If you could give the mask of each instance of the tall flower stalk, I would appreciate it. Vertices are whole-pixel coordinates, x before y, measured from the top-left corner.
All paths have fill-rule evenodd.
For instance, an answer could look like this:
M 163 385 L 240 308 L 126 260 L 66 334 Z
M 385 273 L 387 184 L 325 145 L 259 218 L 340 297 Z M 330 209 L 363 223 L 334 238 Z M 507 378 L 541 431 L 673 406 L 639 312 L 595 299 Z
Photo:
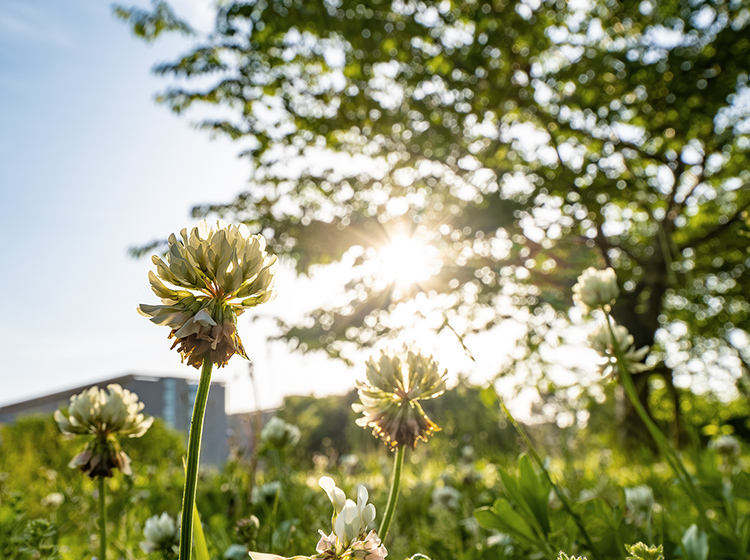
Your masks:
M 401 473 L 403 468 L 405 447 L 402 445 L 397 448 L 396 454 L 394 456 L 393 472 L 390 490 L 385 512 L 379 528 L 378 533 L 384 541 L 385 540 L 392 519 L 395 511 L 399 495 L 400 489 Z
M 186 470 L 182 506 L 180 538 L 180 559 L 189 560 L 191 556 L 193 535 L 194 507 L 196 494 L 203 425 L 205 413 L 211 381 L 212 364 L 209 360 L 204 360 L 198 388 L 192 413 L 188 442 Z
M 179 238 L 174 234 L 169 237 L 165 261 L 157 256 L 151 258 L 158 272 L 149 272 L 149 280 L 155 294 L 161 298 L 162 305 L 140 305 L 138 310 L 156 324 L 171 327 L 168 338 L 174 339 L 173 345 L 188 364 L 202 370 L 191 420 L 181 521 L 180 544 L 180 560 L 189 560 L 192 552 L 193 517 L 204 415 L 209 392 L 213 365 L 222 368 L 235 353 L 247 358 L 244 347 L 237 333 L 237 317 L 249 308 L 272 300 L 277 293 L 273 290 L 277 257 L 266 254 L 264 237 L 251 234 L 246 226 L 228 225 L 219 220 L 213 228 L 203 221 L 188 234 L 187 229 L 182 230 Z
M 708 527 L 709 523 L 700 493 L 679 456 L 644 407 L 638 395 L 630 371 L 644 371 L 648 369 L 642 362 L 648 351 L 648 346 L 637 350 L 633 345 L 633 338 L 624 327 L 616 325 L 611 313 L 611 306 L 619 295 L 616 276 L 611 268 L 601 271 L 589 267 L 579 278 L 573 289 L 575 302 L 588 312 L 599 310 L 604 314 L 605 326 L 600 328 L 589 337 L 590 344 L 607 360 L 608 366 L 616 368 L 621 386 L 637 414 L 646 427 L 660 452 L 684 487 L 697 509 L 703 525 Z
M 363 427 L 371 427 L 375 436 L 380 438 L 395 453 L 393 475 L 386 510 L 378 532 L 381 538 L 385 540 L 398 500 L 406 446 L 415 449 L 418 441 L 427 441 L 427 436 L 441 429 L 426 414 L 419 401 L 436 398 L 446 390 L 445 371 L 440 374 L 437 363 L 430 357 L 408 349 L 404 360 L 396 354 L 383 352 L 377 362 L 371 357 L 366 364 L 366 380 L 357 384 L 360 402 L 353 405 L 353 411 L 364 413 L 355 423 Z
M 116 384 L 110 384 L 106 390 L 94 387 L 70 398 L 70 403 L 67 411 L 59 410 L 55 411 L 54 416 L 60 430 L 66 437 L 83 436 L 90 437 L 84 449 L 69 462 L 69 468 L 77 468 L 90 477 L 98 479 L 99 532 L 100 560 L 105 560 L 107 547 L 106 530 L 107 519 L 106 512 L 106 478 L 112 477 L 115 470 L 119 470 L 128 475 L 132 474 L 129 457 L 122 451 L 118 438 L 124 436 L 135 438 L 143 436 L 153 422 L 153 417 L 147 417 L 141 412 L 145 405 L 139 401 L 137 395 Z

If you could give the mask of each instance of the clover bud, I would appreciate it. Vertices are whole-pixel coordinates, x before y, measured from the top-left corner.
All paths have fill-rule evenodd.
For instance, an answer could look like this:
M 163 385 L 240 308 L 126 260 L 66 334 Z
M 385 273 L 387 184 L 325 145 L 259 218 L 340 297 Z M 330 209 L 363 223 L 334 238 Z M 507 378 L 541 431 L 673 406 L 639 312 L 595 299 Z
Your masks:
M 277 449 L 281 449 L 288 446 L 294 446 L 299 441 L 301 434 L 298 427 L 288 423 L 279 417 L 274 416 L 268 422 L 261 431 L 261 438 L 263 442 L 272 447 Z

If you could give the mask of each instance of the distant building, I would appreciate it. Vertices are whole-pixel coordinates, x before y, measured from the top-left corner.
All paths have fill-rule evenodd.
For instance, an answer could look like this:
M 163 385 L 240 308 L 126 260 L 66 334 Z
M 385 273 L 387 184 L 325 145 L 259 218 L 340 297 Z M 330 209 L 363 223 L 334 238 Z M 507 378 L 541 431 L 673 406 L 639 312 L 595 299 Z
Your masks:
M 94 385 L 102 387 L 115 383 L 137 394 L 145 406 L 144 413 L 163 419 L 166 424 L 176 430 L 187 433 L 189 429 L 193 405 L 198 387 L 197 381 L 175 377 L 158 377 L 133 374 L 128 374 L 32 399 L 0 407 L 0 423 L 12 423 L 20 416 L 35 414 L 53 414 L 56 409 L 67 407 L 71 396 L 77 394 Z M 210 393 L 206 409 L 201 450 L 201 460 L 203 464 L 221 465 L 227 460 L 229 453 L 227 416 L 225 410 L 225 385 L 219 382 L 212 382 Z

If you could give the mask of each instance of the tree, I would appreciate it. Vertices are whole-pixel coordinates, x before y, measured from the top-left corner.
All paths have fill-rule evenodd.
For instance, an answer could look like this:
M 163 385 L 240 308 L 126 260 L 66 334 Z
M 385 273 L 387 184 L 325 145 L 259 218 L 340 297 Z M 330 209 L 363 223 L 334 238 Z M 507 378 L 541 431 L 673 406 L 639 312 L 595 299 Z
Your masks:
M 736 334 L 748 330 L 750 199 L 748 159 L 750 46 L 747 7 L 736 1 L 675 0 L 671 2 L 600 0 L 579 4 L 555 0 L 439 1 L 387 0 L 259 0 L 227 3 L 218 10 L 214 34 L 197 40 L 185 57 L 154 69 L 187 85 L 170 87 L 159 99 L 178 114 L 196 105 L 217 107 L 221 116 L 203 120 L 202 128 L 240 140 L 253 170 L 250 188 L 231 202 L 194 208 L 195 216 L 229 216 L 263 231 L 275 253 L 293 258 L 299 273 L 347 258 L 355 265 L 344 303 L 317 311 L 299 325 L 285 325 L 284 335 L 307 349 L 323 349 L 339 357 L 347 342 L 365 346 L 394 329 L 391 311 L 421 293 L 428 295 L 449 321 L 460 314 L 469 317 L 466 333 L 489 329 L 522 308 L 532 310 L 528 344 L 539 344 L 547 322 L 570 305 L 570 288 L 583 267 L 614 267 L 623 292 L 614 316 L 631 331 L 638 346 L 658 344 L 657 333 L 670 333 L 682 345 L 680 354 L 665 354 L 657 370 L 672 387 L 673 371 L 686 372 L 691 357 L 736 353 Z M 418 238 L 438 253 L 435 270 L 409 285 L 371 273 L 383 246 Z M 187 29 L 161 1 L 152 11 L 118 9 L 137 32 L 151 40 L 162 29 Z M 635 379 L 644 400 L 648 392 L 648 373 Z M 330 152 L 343 164 L 320 164 Z

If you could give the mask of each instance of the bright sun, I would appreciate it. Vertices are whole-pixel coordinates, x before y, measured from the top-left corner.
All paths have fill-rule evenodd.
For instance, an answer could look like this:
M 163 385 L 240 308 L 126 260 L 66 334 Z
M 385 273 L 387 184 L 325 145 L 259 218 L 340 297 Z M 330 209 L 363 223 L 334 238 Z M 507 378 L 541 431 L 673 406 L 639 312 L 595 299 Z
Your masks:
M 437 257 L 437 250 L 432 246 L 417 238 L 405 236 L 397 236 L 392 239 L 390 244 L 378 250 L 378 255 L 380 262 L 380 272 L 388 283 L 394 283 L 402 287 L 406 287 L 426 280 L 438 272 L 442 264 Z

